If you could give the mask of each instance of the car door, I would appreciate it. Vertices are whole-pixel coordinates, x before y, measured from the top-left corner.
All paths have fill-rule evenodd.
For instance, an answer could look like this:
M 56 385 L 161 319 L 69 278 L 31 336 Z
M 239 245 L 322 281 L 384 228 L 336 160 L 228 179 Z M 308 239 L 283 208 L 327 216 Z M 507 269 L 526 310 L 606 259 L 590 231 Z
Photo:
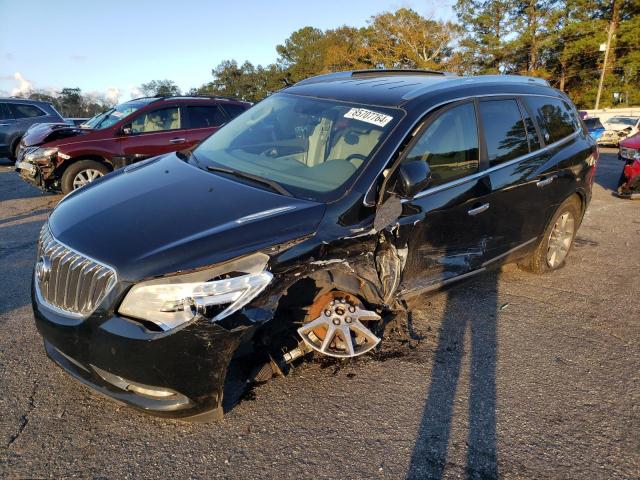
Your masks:
M 11 111 L 6 103 L 0 103 L 0 157 L 8 156 L 13 153 L 10 152 L 11 146 L 11 142 L 13 141 L 16 131 L 16 121 L 11 112 Z
M 185 116 L 187 128 L 184 136 L 186 140 L 184 148 L 189 148 L 193 147 L 212 134 L 228 121 L 228 118 L 218 105 L 213 104 L 186 105 L 183 110 L 186 114 Z
M 124 134 L 117 137 L 120 144 L 121 155 L 125 157 L 126 163 L 175 151 L 185 148 L 186 138 L 186 133 L 183 127 L 183 111 L 178 105 L 166 105 L 162 107 L 145 111 L 133 118 L 131 122 L 123 126 L 122 130 Z
M 405 249 L 406 259 L 402 275 L 400 290 L 401 296 L 440 286 L 456 277 L 463 276 L 480 268 L 484 260 L 486 239 L 490 234 L 490 227 L 485 220 L 486 211 L 490 208 L 487 198 L 491 192 L 488 177 L 479 173 L 480 157 L 480 137 L 477 124 L 475 104 L 473 100 L 450 104 L 431 116 L 409 145 L 402 161 L 426 161 L 429 165 L 432 179 L 428 188 L 410 199 L 404 199 L 397 234 L 397 245 L 401 252 Z
M 492 190 L 488 200 L 491 206 L 485 218 L 492 226 L 492 235 L 487 239 L 486 250 L 487 262 L 502 259 L 534 242 L 543 224 L 550 205 L 540 191 L 554 175 L 553 169 L 548 163 L 544 152 L 536 153 L 540 151 L 540 142 L 537 131 L 531 117 L 515 96 L 480 98 L 478 105 L 485 161 L 481 168 L 487 172 Z

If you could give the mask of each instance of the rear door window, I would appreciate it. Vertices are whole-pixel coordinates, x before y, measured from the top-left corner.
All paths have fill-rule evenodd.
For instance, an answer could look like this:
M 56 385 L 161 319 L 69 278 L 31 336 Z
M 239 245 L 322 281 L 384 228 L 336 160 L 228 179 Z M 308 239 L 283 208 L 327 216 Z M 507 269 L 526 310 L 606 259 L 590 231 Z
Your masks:
M 215 105 L 207 105 L 205 106 L 188 106 L 187 109 L 189 121 L 188 128 L 203 128 L 218 127 L 225 123 L 227 120 L 222 111 Z
M 430 124 L 426 128 L 409 152 L 403 161 L 427 161 L 430 167 L 432 178 L 431 186 L 440 185 L 477 172 L 479 165 L 479 150 L 477 126 L 475 108 L 473 102 L 467 102 L 450 108 L 442 113 Z
M 226 105 L 221 105 L 221 109 L 222 107 L 225 111 L 231 120 L 242 113 L 248 109 L 244 106 L 236 104 L 224 104 Z
M 544 140 L 547 145 L 563 139 L 577 131 L 580 125 L 573 108 L 566 101 L 556 98 L 537 96 L 526 97 L 526 102 L 530 108 L 537 122 Z
M 3 103 L 0 103 L 0 120 L 6 120 L 13 119 L 13 117 L 9 109 L 7 104 Z
M 14 103 L 9 104 L 14 117 L 17 118 L 29 118 L 43 116 L 47 114 L 39 108 L 33 105 Z
M 132 132 L 136 134 L 174 130 L 181 129 L 181 124 L 180 109 L 177 107 L 173 107 L 150 111 L 143 114 L 134 119 L 131 124 Z
M 514 159 L 529 152 L 527 133 L 518 103 L 515 99 L 485 100 L 479 103 L 480 115 L 482 122 L 488 157 L 489 167 Z

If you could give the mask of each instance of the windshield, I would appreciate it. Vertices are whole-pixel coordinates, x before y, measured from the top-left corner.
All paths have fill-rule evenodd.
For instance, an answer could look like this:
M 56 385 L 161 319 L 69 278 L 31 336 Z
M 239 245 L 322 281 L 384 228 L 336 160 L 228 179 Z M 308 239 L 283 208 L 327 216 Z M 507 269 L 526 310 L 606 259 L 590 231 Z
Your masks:
M 588 118 L 584 120 L 584 121 L 587 127 L 588 128 L 592 129 L 599 128 L 603 128 L 603 127 L 599 119 L 600 118 Z
M 146 104 L 141 102 L 129 102 L 118 105 L 107 111 L 97 115 L 91 119 L 87 121 L 84 125 L 86 128 L 101 129 L 107 128 L 134 112 Z
M 633 126 L 638 122 L 638 117 L 613 117 L 606 122 L 608 123 L 614 123 L 626 125 Z
M 403 112 L 394 109 L 356 105 L 335 101 L 296 96 L 282 93 L 271 96 L 239 116 L 205 141 L 194 151 L 194 155 L 201 168 L 226 168 L 267 179 L 283 186 L 289 191 L 302 197 L 323 200 L 333 196 L 327 194 L 340 188 L 369 160 L 372 154 L 397 122 Z

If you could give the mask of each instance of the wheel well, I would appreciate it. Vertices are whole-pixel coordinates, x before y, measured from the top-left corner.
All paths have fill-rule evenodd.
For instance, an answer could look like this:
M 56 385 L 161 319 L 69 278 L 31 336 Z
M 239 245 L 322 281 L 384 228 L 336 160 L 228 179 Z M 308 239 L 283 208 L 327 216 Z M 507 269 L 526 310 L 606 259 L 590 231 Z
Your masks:
M 10 155 L 13 155 L 15 150 L 17 146 L 20 142 L 22 138 L 22 136 L 18 136 L 10 142 Z
M 62 163 L 62 167 L 59 172 L 59 178 L 63 175 L 65 170 L 72 164 L 79 161 L 86 160 L 93 160 L 98 162 L 104 165 L 112 171 L 113 171 L 113 165 L 103 157 L 96 155 L 80 155 L 82 156 L 73 157 L 67 160 Z

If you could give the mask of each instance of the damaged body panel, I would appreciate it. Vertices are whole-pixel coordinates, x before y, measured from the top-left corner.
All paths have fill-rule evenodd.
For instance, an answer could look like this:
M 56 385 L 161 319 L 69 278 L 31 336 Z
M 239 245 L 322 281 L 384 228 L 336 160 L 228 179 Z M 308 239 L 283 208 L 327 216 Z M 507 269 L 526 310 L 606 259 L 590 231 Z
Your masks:
M 286 373 L 291 363 L 311 353 L 347 358 L 365 354 L 379 346 L 389 314 L 407 309 L 407 299 L 508 261 L 519 261 L 543 251 L 553 236 L 555 250 L 573 241 L 574 230 L 558 240 L 558 210 L 570 205 L 564 215 L 578 224 L 589 200 L 595 162 L 594 143 L 578 125 L 560 141 L 545 143 L 541 130 L 544 119 L 524 123 L 533 114 L 524 97 L 529 94 L 567 103 L 563 94 L 525 78 L 472 80 L 426 72 L 381 72 L 352 72 L 306 80 L 257 104 L 189 153 L 161 155 L 117 171 L 69 194 L 56 208 L 45 226 L 33 281 L 33 310 L 49 356 L 77 379 L 104 394 L 149 413 L 198 420 L 219 419 L 237 364 L 249 371 L 248 378 L 259 380 Z M 495 97 L 522 113 L 522 136 L 510 140 L 518 149 L 505 161 L 490 158 L 490 126 L 482 123 L 482 99 Z M 393 88 L 376 88 L 379 75 L 393 77 Z M 74 305 L 87 303 L 94 307 L 74 316 Z M 552 219 L 556 224 L 551 237 L 545 230 Z

